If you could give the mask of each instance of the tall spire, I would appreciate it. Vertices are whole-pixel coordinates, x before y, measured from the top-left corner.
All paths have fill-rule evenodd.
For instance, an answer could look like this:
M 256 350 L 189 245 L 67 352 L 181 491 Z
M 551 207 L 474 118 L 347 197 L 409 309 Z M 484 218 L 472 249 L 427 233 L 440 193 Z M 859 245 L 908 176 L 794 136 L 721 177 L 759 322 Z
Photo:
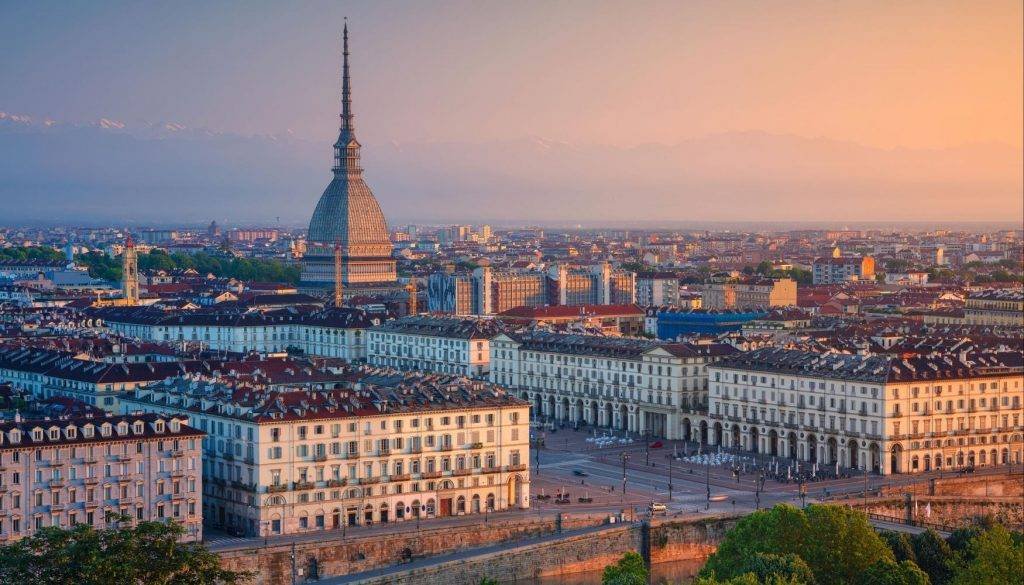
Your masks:
M 346 129 L 350 132 L 354 132 L 353 118 L 351 106 L 351 91 L 349 65 L 349 55 L 347 21 L 346 17 L 343 29 L 343 77 L 342 100 L 341 129 L 343 133 Z
M 361 174 L 359 144 L 355 136 L 351 100 L 351 91 L 349 67 L 349 55 L 347 21 L 347 17 L 343 29 L 343 66 L 342 107 L 339 137 L 334 146 L 334 152 L 335 160 L 333 170 L 336 174 L 356 175 Z

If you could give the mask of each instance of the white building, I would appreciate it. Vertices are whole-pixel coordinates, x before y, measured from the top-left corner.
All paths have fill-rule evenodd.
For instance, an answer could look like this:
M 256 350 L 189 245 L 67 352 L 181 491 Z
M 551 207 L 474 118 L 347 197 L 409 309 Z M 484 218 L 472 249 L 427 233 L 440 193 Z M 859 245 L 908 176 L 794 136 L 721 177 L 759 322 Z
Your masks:
M 887 356 L 870 356 L 773 349 L 762 349 L 734 356 L 710 367 L 710 427 L 692 427 L 693 439 L 772 456 L 780 456 L 821 465 L 870 470 L 884 474 L 962 468 L 969 465 L 1019 464 L 1022 459 L 1022 415 L 1024 411 L 1024 368 L 1021 354 L 1013 352 L 920 356 L 904 359 Z
M 454 377 L 397 375 L 393 373 L 366 374 L 346 389 L 322 390 L 269 391 L 227 386 L 209 381 L 170 380 L 139 389 L 134 398 L 123 401 L 125 410 L 187 415 L 192 424 L 210 433 L 204 443 L 205 506 L 208 523 L 252 535 L 288 534 L 341 528 L 345 525 L 394 522 L 529 507 L 529 405 L 489 383 Z
M 365 330 L 384 321 L 380 315 L 373 315 L 359 309 L 329 308 L 323 310 L 299 312 L 286 310 L 237 312 L 225 311 L 192 311 L 168 314 L 162 311 L 150 309 L 104 309 L 97 312 L 110 329 L 129 337 L 156 342 L 196 344 L 215 351 L 275 353 L 293 349 L 312 355 L 356 361 L 366 359 Z
M 367 362 L 372 365 L 393 367 L 397 369 L 427 371 L 475 377 L 486 377 L 489 370 L 490 357 L 489 342 L 499 331 L 497 321 L 481 319 L 421 316 L 408 316 L 382 324 L 367 330 Z
M 647 340 L 537 332 L 519 334 L 502 333 L 491 341 L 491 380 L 510 389 L 534 405 L 536 415 L 551 419 L 608 427 L 673 439 L 682 435 L 681 416 L 685 411 L 699 411 L 707 407 L 707 364 L 738 350 L 725 344 L 688 344 L 655 342 Z

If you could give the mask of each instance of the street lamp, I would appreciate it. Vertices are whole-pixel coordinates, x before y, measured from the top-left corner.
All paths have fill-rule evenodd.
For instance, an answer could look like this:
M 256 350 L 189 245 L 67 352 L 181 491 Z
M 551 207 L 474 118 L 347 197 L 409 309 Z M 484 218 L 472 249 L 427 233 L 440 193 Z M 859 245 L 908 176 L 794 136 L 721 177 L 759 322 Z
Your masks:
M 668 492 L 670 504 L 672 500 L 673 484 L 672 468 L 673 457 L 670 453 L 665 456 L 668 458 L 668 469 L 669 475 Z
M 629 457 L 629 456 L 625 451 L 621 453 L 622 469 L 622 492 L 623 498 L 625 498 L 626 490 L 626 483 L 627 479 L 626 472 L 626 463 Z
M 710 458 L 706 458 L 705 462 L 706 466 L 706 510 L 710 510 L 710 499 L 711 495 L 710 486 Z

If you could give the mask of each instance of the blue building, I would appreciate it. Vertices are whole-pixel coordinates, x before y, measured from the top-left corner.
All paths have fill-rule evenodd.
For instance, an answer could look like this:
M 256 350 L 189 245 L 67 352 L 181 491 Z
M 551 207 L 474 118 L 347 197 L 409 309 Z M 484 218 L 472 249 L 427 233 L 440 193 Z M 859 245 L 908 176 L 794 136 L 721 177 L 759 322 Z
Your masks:
M 657 313 L 657 321 L 656 330 L 658 339 L 672 340 L 681 335 L 709 334 L 714 335 L 734 331 L 739 331 L 745 323 L 767 316 L 768 310 L 676 310 L 668 310 Z

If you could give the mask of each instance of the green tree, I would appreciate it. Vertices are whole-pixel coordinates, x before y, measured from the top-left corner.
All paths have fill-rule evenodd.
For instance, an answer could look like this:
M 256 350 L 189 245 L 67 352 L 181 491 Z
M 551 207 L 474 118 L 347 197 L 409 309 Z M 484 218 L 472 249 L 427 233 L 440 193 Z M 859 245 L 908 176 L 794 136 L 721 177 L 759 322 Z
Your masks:
M 898 563 L 888 560 L 879 560 L 872 564 L 862 575 L 859 581 L 859 585 L 929 585 L 930 581 L 928 575 L 924 572 L 912 561 L 904 560 Z
M 646 585 L 648 578 L 648 572 L 643 559 L 637 552 L 627 552 L 617 563 L 608 566 L 604 568 L 602 576 L 602 585 Z
M 878 559 L 894 561 L 893 554 L 867 521 L 863 513 L 842 506 L 814 505 L 804 511 L 788 505 L 778 505 L 769 510 L 758 511 L 742 519 L 727 535 L 701 571 L 702 576 L 731 579 L 747 572 L 747 563 L 759 553 L 765 553 L 782 556 L 792 554 L 802 559 L 810 569 L 816 581 L 823 584 L 848 584 L 857 583 L 859 575 Z
M 950 581 L 952 574 L 951 562 L 954 557 L 951 547 L 938 533 L 930 529 L 913 537 L 912 542 L 918 566 L 927 573 L 933 585 L 946 585 Z
M 959 567 L 950 582 L 954 585 L 962 585 L 1020 583 L 1024 572 L 1024 543 L 1019 538 L 1015 541 L 1010 532 L 998 525 L 982 532 L 969 542 L 968 553 L 969 560 Z
M 47 527 L 24 539 L 0 548 L 0 583 L 27 583 L 91 585 L 121 584 L 136 585 L 230 585 L 246 581 L 251 575 L 221 568 L 219 557 L 205 548 L 201 543 L 183 543 L 178 541 L 185 531 L 179 523 L 141 522 L 131 527 L 131 517 L 119 516 L 114 519 L 126 526 L 96 530 L 92 525 L 78 524 L 71 528 Z
M 745 564 L 739 568 L 739 573 L 755 575 L 760 582 L 765 582 L 772 579 L 809 585 L 813 585 L 816 581 L 813 572 L 803 559 L 793 553 L 782 555 L 763 553 L 758 553 L 748 558 Z
M 879 531 L 880 537 L 884 540 L 892 552 L 897 562 L 908 560 L 916 563 L 916 556 L 911 542 L 906 533 L 885 530 Z

